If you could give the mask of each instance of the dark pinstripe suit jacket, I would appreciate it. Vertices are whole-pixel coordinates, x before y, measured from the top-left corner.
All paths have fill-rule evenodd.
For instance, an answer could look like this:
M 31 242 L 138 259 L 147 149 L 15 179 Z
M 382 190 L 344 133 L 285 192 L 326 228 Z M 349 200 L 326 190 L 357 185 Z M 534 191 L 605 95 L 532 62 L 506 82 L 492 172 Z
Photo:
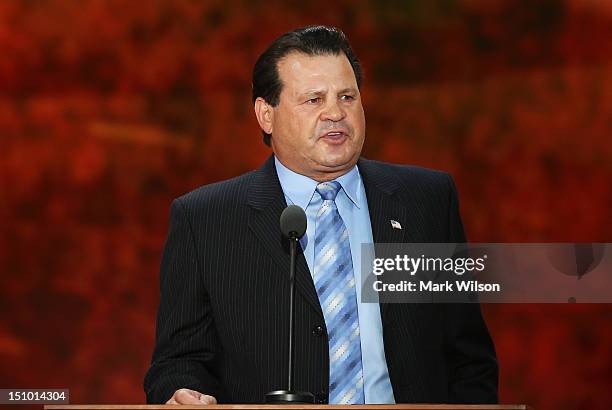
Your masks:
M 288 275 L 289 259 L 281 238 L 279 217 L 286 204 L 272 156 L 260 169 L 230 180 L 202 187 L 175 200 L 171 207 L 170 227 L 161 265 L 161 296 L 158 314 L 156 345 L 151 366 L 145 378 L 145 389 L 149 403 L 165 403 L 178 388 L 189 388 L 216 396 L 219 402 L 262 403 L 266 392 L 286 388 L 288 313 Z M 497 364 L 493 345 L 477 304 L 448 305 L 440 304 L 381 304 L 384 346 L 390 378 L 396 402 L 455 402 L 492 403 L 497 401 Z M 460 242 L 465 240 L 453 181 L 447 174 L 415 167 L 393 165 L 361 159 L 358 164 L 365 185 L 375 242 Z M 327 400 L 328 378 L 328 340 L 321 308 L 305 259 L 299 255 L 296 274 L 296 389 L 314 392 L 319 403 Z M 404 230 L 391 229 L 390 219 L 401 221 Z

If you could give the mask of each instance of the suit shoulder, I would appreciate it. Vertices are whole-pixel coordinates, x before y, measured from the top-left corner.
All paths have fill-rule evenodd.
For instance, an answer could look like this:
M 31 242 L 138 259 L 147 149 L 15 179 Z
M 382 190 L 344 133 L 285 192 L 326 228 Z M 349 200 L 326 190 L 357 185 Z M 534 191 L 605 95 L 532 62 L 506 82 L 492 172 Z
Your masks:
M 364 160 L 364 162 L 370 170 L 377 170 L 383 174 L 387 174 L 389 178 L 395 178 L 398 183 L 404 188 L 413 189 L 419 187 L 423 188 L 441 190 L 446 192 L 454 185 L 452 177 L 447 172 L 413 165 L 395 164 L 371 160 Z
M 188 211 L 196 211 L 211 208 L 222 208 L 228 205 L 234 206 L 238 204 L 246 201 L 248 188 L 253 177 L 255 171 L 251 171 L 242 175 L 230 179 L 201 186 L 175 199 L 174 203 L 180 203 L 181 206 Z

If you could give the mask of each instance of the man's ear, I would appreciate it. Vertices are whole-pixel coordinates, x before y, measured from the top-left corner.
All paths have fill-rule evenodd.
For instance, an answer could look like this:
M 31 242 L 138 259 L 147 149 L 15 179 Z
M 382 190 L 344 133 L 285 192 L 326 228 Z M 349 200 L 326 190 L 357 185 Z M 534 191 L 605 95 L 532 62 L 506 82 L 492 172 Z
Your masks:
M 274 112 L 273 111 L 273 107 L 266 102 L 263 98 L 259 97 L 255 100 L 254 109 L 257 120 L 261 128 L 264 132 L 268 134 L 272 134 L 272 124 Z

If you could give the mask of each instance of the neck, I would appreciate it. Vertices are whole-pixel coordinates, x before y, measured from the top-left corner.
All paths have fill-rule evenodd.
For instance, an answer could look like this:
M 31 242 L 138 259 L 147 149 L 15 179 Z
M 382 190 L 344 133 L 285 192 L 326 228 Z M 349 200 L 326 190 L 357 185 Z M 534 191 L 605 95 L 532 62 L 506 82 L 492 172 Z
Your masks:
M 306 169 L 288 164 L 276 156 L 278 160 L 283 166 L 296 173 L 307 177 L 319 183 L 331 181 L 336 179 L 348 173 L 352 170 L 356 163 L 356 162 L 349 164 L 349 165 L 322 171 L 318 170 L 310 169 Z

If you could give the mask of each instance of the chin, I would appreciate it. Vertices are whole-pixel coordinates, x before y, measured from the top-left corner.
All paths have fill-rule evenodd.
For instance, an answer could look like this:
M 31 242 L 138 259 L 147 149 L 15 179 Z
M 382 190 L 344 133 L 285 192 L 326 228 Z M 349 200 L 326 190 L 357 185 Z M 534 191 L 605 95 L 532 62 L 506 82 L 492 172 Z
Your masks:
M 328 168 L 339 168 L 348 167 L 354 165 L 356 161 L 355 157 L 351 155 L 344 155 L 340 156 L 328 156 L 323 159 L 320 163 L 324 166 Z
M 354 147 L 346 143 L 338 145 L 321 144 L 316 151 L 317 162 L 321 165 L 327 168 L 341 168 L 348 165 L 352 165 L 357 162 L 358 154 L 355 150 Z

